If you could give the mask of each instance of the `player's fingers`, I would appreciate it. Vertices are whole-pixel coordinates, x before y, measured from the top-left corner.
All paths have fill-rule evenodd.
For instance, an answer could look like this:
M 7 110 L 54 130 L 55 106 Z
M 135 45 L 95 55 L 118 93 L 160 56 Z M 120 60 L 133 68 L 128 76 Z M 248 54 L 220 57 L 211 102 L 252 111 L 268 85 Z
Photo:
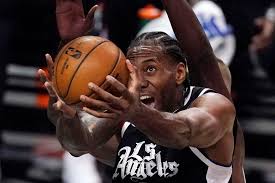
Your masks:
M 56 0 L 56 6 L 62 6 L 66 1 L 68 1 L 68 0 Z M 69 0 L 70 1 L 70 0 Z
M 63 101 L 59 100 L 56 103 L 56 109 L 62 112 L 64 117 L 67 118 L 71 119 L 75 117 L 76 113 L 76 110 L 68 105 L 66 105 Z
M 54 89 L 53 88 L 52 84 L 51 83 L 47 81 L 47 83 L 46 81 L 44 85 L 47 90 L 48 93 L 50 97 L 56 97 L 57 98 L 58 97 Z
M 47 80 L 48 82 L 48 79 L 44 70 L 40 69 L 39 68 L 38 72 L 37 72 L 40 78 L 40 81 L 44 84 Z
M 45 57 L 46 57 L 47 67 L 49 74 L 49 78 L 51 81 L 54 71 L 54 65 L 53 60 L 50 54 L 46 54 Z
M 87 33 L 92 30 L 94 22 L 94 15 L 96 10 L 98 6 L 96 5 L 92 7 L 89 11 L 85 19 L 84 20 L 84 26 L 83 31 Z
M 60 111 L 61 112 L 59 108 L 60 106 L 61 105 L 57 103 L 59 103 L 59 100 L 57 101 L 53 104 L 52 105 L 53 109 L 57 111 Z
M 113 109 L 115 108 L 110 107 L 110 105 L 108 103 L 98 100 L 82 95 L 81 95 L 80 99 L 85 106 L 88 107 L 95 109 L 98 109 L 103 111 L 105 110 L 116 113 L 120 113 L 120 111 Z
M 91 82 L 88 85 L 89 89 L 90 89 L 94 92 L 101 98 L 105 101 L 108 102 L 113 102 L 117 97 L 114 96 L 108 92 L 107 92 L 95 84 Z
M 102 111 L 102 112 L 90 109 L 86 107 L 83 107 L 83 111 L 84 111 L 98 118 L 104 118 L 115 119 L 119 116 L 115 113 L 110 113 Z
M 101 88 L 96 85 L 92 83 L 89 83 L 88 85 L 90 89 L 94 91 L 96 94 L 97 95 L 104 101 L 109 103 L 110 105 L 111 103 L 112 108 L 120 109 L 124 109 L 127 108 L 128 104 L 127 100 L 126 100 L 121 97 L 117 97 L 108 92 L 107 92 Z
M 94 5 L 89 11 L 86 17 L 86 21 L 88 21 L 92 22 L 94 18 L 94 13 L 95 15 L 96 10 L 98 7 L 98 5 Z
M 130 61 L 128 58 L 126 61 L 127 67 L 130 73 L 131 74 L 135 74 L 136 70 L 134 66 Z
M 112 85 L 121 95 L 122 96 L 126 98 L 128 98 L 130 94 L 127 87 L 112 76 L 108 75 L 106 78 L 106 81 Z
M 56 10 L 58 10 L 62 7 L 62 2 L 64 2 L 64 0 L 56 0 Z M 58 12 L 59 11 L 57 11 L 57 12 Z
M 129 91 L 133 92 L 131 93 L 139 94 L 140 86 L 141 85 L 139 80 L 138 77 L 138 73 L 136 67 L 130 62 L 131 61 L 127 59 L 126 61 L 127 67 L 129 71 L 130 76 L 128 86 Z

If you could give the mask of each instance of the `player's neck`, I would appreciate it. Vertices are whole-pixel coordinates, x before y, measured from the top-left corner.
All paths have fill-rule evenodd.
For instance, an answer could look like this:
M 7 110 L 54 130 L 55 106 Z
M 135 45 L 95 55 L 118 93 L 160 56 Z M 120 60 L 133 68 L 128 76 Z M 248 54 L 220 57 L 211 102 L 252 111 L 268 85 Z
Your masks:
M 172 106 L 171 107 L 172 111 L 171 109 L 170 112 L 174 112 L 177 111 L 182 107 L 184 99 L 185 94 L 186 90 L 185 92 L 185 87 L 183 86 L 179 86 L 179 88 L 176 93 L 176 96 L 175 101 L 176 101 L 174 105 Z

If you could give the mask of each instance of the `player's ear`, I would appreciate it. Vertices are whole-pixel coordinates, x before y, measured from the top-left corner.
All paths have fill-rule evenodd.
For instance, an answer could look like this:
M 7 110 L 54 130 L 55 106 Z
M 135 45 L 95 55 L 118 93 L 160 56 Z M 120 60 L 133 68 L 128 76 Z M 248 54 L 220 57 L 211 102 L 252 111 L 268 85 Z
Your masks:
M 185 64 L 181 62 L 181 63 L 178 64 L 176 70 L 176 76 L 175 80 L 176 78 L 176 82 L 179 86 L 180 85 L 185 81 L 186 77 L 186 69 Z

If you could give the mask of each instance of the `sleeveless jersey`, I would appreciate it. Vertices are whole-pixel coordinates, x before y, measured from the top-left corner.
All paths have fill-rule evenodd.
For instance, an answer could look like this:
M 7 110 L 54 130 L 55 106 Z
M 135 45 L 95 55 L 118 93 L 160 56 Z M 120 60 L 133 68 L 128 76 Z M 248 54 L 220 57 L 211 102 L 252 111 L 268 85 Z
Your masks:
M 123 125 L 122 132 L 122 138 L 118 149 L 116 163 L 114 168 L 113 181 L 115 183 L 128 183 L 132 182 L 149 183 L 228 183 L 232 173 L 232 166 L 223 166 L 211 161 L 203 151 L 194 147 L 187 147 L 183 149 L 175 149 L 162 146 L 156 144 L 150 140 L 132 124 L 127 122 Z M 183 107 L 178 110 L 177 112 L 188 108 L 193 101 L 198 97 L 206 93 L 215 91 L 210 89 L 197 87 L 191 87 L 183 102 Z

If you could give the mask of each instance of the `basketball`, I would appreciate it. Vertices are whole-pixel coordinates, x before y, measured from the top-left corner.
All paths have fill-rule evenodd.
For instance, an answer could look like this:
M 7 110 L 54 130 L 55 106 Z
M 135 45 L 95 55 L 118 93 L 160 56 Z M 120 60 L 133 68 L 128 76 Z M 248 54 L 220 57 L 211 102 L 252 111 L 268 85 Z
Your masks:
M 54 72 L 53 83 L 57 93 L 59 96 L 66 104 L 71 105 L 76 104 L 80 102 L 80 95 L 84 95 L 94 97 L 96 97 L 88 87 L 88 83 L 91 82 L 99 86 L 103 89 L 112 93 L 112 89 L 109 84 L 105 80 L 107 75 L 111 75 L 122 83 L 127 86 L 129 74 L 126 64 L 126 59 L 123 53 L 115 44 L 108 40 L 101 37 L 93 36 L 84 36 L 75 39 L 65 45 L 60 51 L 56 57 L 54 63 Z

